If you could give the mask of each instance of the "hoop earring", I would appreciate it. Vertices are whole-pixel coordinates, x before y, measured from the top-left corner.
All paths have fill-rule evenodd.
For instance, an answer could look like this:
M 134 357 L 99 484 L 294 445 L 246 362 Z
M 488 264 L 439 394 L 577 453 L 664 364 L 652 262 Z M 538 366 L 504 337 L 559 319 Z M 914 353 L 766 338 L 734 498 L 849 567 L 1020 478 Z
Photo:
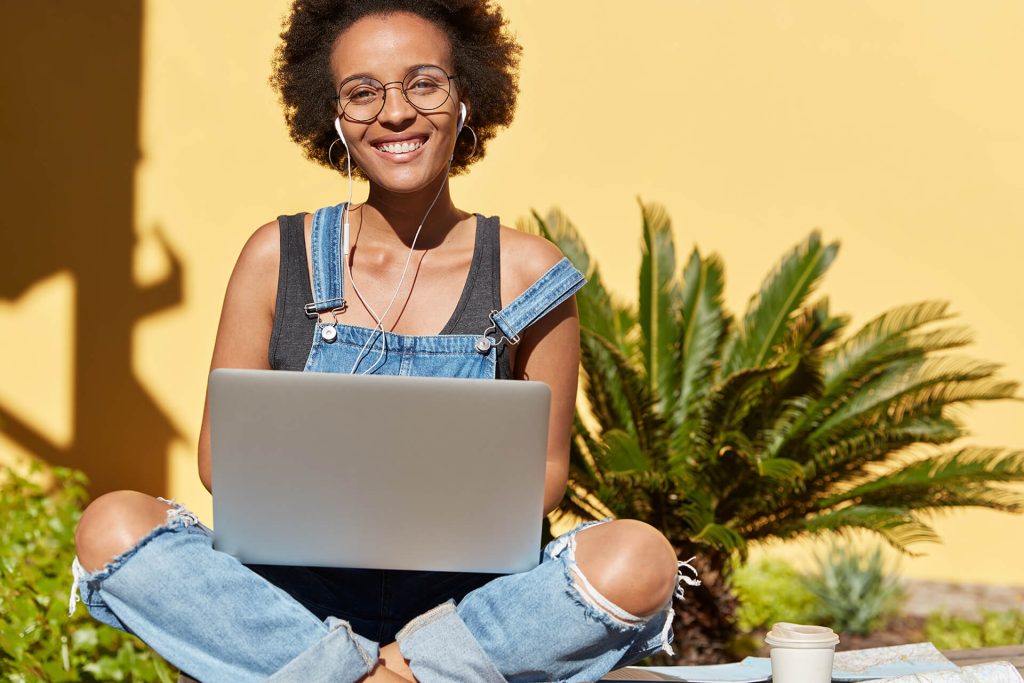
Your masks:
M 341 141 L 339 139 L 334 139 L 331 144 L 328 151 L 328 160 L 336 169 L 340 171 L 340 168 L 333 158 L 333 154 L 332 156 L 334 145 Z
M 477 149 L 478 140 L 475 131 L 468 124 L 463 126 L 463 130 L 468 130 L 473 138 L 473 145 L 470 153 L 467 157 L 468 160 L 474 157 Z

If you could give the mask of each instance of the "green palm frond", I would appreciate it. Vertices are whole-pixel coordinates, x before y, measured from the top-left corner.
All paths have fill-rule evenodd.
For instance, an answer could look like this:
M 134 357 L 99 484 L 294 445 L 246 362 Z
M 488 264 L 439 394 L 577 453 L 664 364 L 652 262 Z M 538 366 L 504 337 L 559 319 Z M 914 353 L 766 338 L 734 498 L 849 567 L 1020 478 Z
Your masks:
M 823 398 L 830 399 L 840 395 L 851 380 L 859 380 L 877 368 L 904 356 L 908 351 L 919 347 L 907 343 L 907 335 L 924 325 L 949 318 L 947 302 L 927 301 L 893 309 L 870 321 L 827 356 L 823 365 L 825 390 Z
M 1024 452 L 998 449 L 965 448 L 955 452 L 912 462 L 894 471 L 874 478 L 837 495 L 822 499 L 819 504 L 823 507 L 830 507 L 841 503 L 854 502 L 870 505 L 899 505 L 907 509 L 925 509 L 975 506 L 1014 512 L 1020 511 L 1024 502 L 1024 493 L 1005 488 L 993 487 L 992 483 L 1006 483 L 1020 481 L 1024 476 Z
M 634 411 L 625 392 L 618 371 L 619 365 L 607 349 L 609 345 L 614 346 L 602 337 L 586 328 L 581 329 L 581 382 L 584 395 L 591 413 L 603 430 L 631 428 Z M 622 364 L 627 368 L 630 386 L 643 381 L 632 376 L 637 372 L 627 363 Z
M 617 347 L 607 340 L 584 329 L 581 334 L 581 342 L 583 346 L 602 349 L 609 359 L 614 376 L 609 380 L 618 385 L 632 421 L 618 428 L 634 435 L 641 448 L 648 452 L 652 460 L 665 461 L 665 422 L 656 409 L 657 397 L 646 382 L 641 370 L 625 357 Z
M 569 514 L 572 518 L 587 519 L 601 519 L 615 516 L 615 511 L 608 508 L 598 493 L 602 488 L 588 488 L 570 477 L 568 481 L 566 494 L 558 509 L 561 514 Z
M 927 437 L 918 438 L 913 432 L 924 430 L 925 418 L 919 418 L 901 428 L 865 430 L 831 447 L 825 452 L 817 452 L 803 463 L 803 479 L 788 488 L 769 488 L 761 485 L 746 499 L 722 508 L 731 516 L 747 520 L 758 528 L 771 533 L 773 529 L 784 527 L 789 520 L 820 509 L 821 501 L 835 495 L 837 490 L 847 490 L 879 476 L 876 465 L 898 456 L 911 446 L 927 442 Z M 943 435 L 934 437 L 936 443 L 946 443 L 959 436 L 959 427 L 933 426 L 936 433 L 943 429 L 949 430 Z M 793 453 L 794 457 L 803 458 L 803 453 Z
M 573 437 L 570 442 L 570 476 L 581 484 L 592 489 L 601 483 L 601 471 L 596 462 L 596 455 L 601 447 L 600 441 L 596 440 L 582 420 L 578 410 L 574 416 L 574 422 Z
M 604 472 L 611 475 L 649 472 L 651 468 L 651 463 L 641 447 L 635 435 L 618 429 L 604 432 L 599 457 Z
M 858 477 L 866 464 L 883 461 L 914 444 L 940 445 L 950 443 L 963 435 L 963 428 L 953 419 L 939 416 L 921 415 L 858 429 L 839 440 L 809 451 L 810 457 L 804 461 L 805 475 L 813 492 L 826 491 L 834 482 Z
M 712 523 L 708 523 L 697 534 L 692 537 L 693 541 L 702 545 L 708 545 L 726 554 L 739 553 L 744 556 L 747 551 L 747 543 L 742 534 L 727 525 Z
M 684 453 L 691 449 L 702 451 L 705 459 L 718 451 L 717 445 L 722 441 L 721 435 L 735 429 L 754 406 L 756 398 L 764 388 L 768 378 L 778 372 L 780 365 L 766 366 L 739 371 L 728 377 L 724 383 L 711 389 L 705 399 L 697 430 L 693 433 L 676 435 L 678 439 L 689 441 L 678 441 L 674 445 L 677 453 Z
M 727 327 L 727 321 L 723 308 L 724 270 L 720 260 L 715 254 L 703 259 L 698 250 L 694 248 L 683 274 L 681 337 L 679 344 L 681 368 L 678 395 L 675 411 L 675 424 L 683 427 L 682 431 L 687 434 L 692 428 L 692 420 L 696 414 L 695 407 L 706 392 Z
M 697 487 L 690 485 L 690 493 L 679 501 L 672 511 L 672 515 L 687 531 L 688 535 L 695 535 L 706 526 L 716 522 L 715 497 L 709 489 L 701 487 Z
M 925 303 L 895 309 L 869 323 L 854 336 L 862 338 L 855 345 L 848 341 L 826 353 L 822 363 L 823 386 L 818 400 L 807 405 L 805 412 L 794 422 L 788 425 L 783 440 L 776 443 L 775 448 L 787 447 L 791 441 L 802 441 L 866 384 L 886 373 L 893 375 L 902 369 L 911 368 L 921 363 L 928 354 L 963 346 L 971 341 L 970 331 L 962 327 L 948 327 L 920 333 L 914 332 L 917 328 L 945 317 L 946 303 Z
M 812 443 L 821 443 L 840 435 L 852 426 L 875 423 L 887 415 L 899 421 L 903 415 L 918 412 L 928 413 L 951 404 L 982 400 L 995 400 L 1012 398 L 1018 383 L 991 379 L 1001 366 L 997 364 L 947 356 L 893 363 L 889 370 L 861 386 L 832 413 L 826 417 L 807 438 Z
M 531 213 L 532 221 L 521 221 L 516 225 L 519 229 L 532 234 L 537 234 L 556 244 L 567 258 L 584 274 L 590 273 L 597 269 L 597 264 L 592 264 L 589 253 L 578 231 L 566 215 L 558 209 L 550 210 L 546 217 L 542 217 L 535 211 Z
M 923 354 L 934 353 L 966 346 L 973 342 L 973 335 L 969 328 L 962 326 L 950 326 L 929 331 L 907 335 L 907 347 L 916 350 Z
M 576 295 L 581 326 L 591 330 L 613 343 L 628 356 L 632 354 L 629 337 L 635 317 L 628 308 L 614 299 L 605 286 L 598 266 L 593 264 L 576 228 L 560 211 L 552 210 L 545 219 L 533 212 L 532 221 L 520 222 L 517 226 L 524 231 L 539 234 L 557 245 L 566 256 L 587 277 L 588 283 Z
M 797 460 L 804 462 L 807 458 L 800 455 L 804 451 L 799 443 L 787 448 L 790 436 L 799 424 L 816 403 L 815 396 L 799 395 L 795 396 L 784 396 L 779 402 L 770 420 L 766 422 L 761 439 L 764 455 L 769 458 L 784 455 L 792 458 L 795 454 Z
M 770 458 L 758 460 L 757 465 L 758 473 L 762 476 L 773 480 L 780 483 L 784 483 L 792 485 L 803 482 L 805 476 L 803 466 L 799 463 L 793 460 L 786 458 Z
M 863 505 L 846 507 L 815 515 L 796 521 L 779 531 L 776 535 L 787 539 L 803 533 L 816 534 L 827 531 L 843 533 L 856 529 L 866 530 L 878 534 L 897 550 L 907 552 L 910 545 L 925 542 L 938 542 L 938 537 L 933 528 L 905 509 L 898 507 L 878 507 Z
M 825 297 L 814 303 L 807 306 L 795 315 L 780 345 L 782 351 L 812 353 L 824 347 L 836 339 L 849 322 L 849 316 L 841 316 L 833 317 L 829 311 L 829 299 Z
M 641 349 L 649 384 L 658 397 L 658 408 L 662 414 L 671 414 L 678 390 L 679 365 L 676 347 L 679 337 L 680 294 L 676 278 L 675 251 L 671 223 L 663 206 L 655 204 L 646 205 L 640 202 L 643 221 L 642 256 L 639 279 L 639 318 L 641 334 Z
M 758 367 L 770 361 L 773 347 L 784 338 L 791 318 L 814 288 L 834 259 L 838 249 L 838 243 L 822 246 L 820 234 L 814 231 L 806 241 L 787 254 L 765 281 L 758 295 L 751 300 L 741 328 L 732 333 L 723 356 L 722 373 L 725 377 L 744 368 Z

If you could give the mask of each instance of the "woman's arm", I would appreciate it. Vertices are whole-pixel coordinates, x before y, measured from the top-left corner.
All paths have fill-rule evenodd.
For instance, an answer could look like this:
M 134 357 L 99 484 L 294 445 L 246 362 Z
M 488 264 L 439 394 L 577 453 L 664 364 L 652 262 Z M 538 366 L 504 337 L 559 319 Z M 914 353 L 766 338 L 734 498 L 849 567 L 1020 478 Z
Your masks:
M 521 343 L 515 348 L 514 372 L 515 378 L 545 382 L 550 387 L 552 396 L 549 423 L 544 499 L 544 514 L 556 509 L 564 495 L 568 474 L 570 441 L 577 389 L 580 351 L 580 329 L 575 299 L 571 297 L 521 334 Z M 511 249 L 502 249 L 503 303 L 513 300 L 505 294 L 506 253 L 516 260 L 511 288 L 516 293 L 523 291 L 562 258 L 561 252 L 550 242 L 533 236 L 503 230 L 502 237 Z
M 280 229 L 276 220 L 259 228 L 244 245 L 230 278 L 224 300 L 211 363 L 211 370 L 222 367 L 239 368 L 269 369 L 268 352 L 275 308 L 280 256 Z M 212 492 L 210 452 L 209 403 L 207 398 L 204 408 L 198 448 L 198 465 L 200 478 L 205 487 Z

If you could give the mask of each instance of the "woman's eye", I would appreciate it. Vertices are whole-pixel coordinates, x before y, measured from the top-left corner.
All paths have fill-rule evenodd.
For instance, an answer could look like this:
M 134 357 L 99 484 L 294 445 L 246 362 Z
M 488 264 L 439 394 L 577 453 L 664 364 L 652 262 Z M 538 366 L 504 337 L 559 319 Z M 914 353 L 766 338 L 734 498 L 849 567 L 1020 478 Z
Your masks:
M 360 88 L 356 88 L 345 97 L 350 101 L 354 103 L 371 103 L 377 96 L 377 92 L 375 89 L 368 87 L 362 87 Z
M 421 78 L 414 81 L 409 87 L 408 85 L 407 90 L 414 90 L 419 92 L 430 91 L 436 89 L 441 86 L 434 80 L 427 78 Z

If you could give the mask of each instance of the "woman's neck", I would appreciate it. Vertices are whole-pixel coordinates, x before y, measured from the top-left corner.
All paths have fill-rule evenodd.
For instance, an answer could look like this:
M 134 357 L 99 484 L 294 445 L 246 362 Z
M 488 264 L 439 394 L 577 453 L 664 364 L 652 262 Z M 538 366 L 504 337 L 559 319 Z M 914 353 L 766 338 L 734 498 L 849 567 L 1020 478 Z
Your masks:
M 384 245 L 391 243 L 409 248 L 422 222 L 423 227 L 416 241 L 416 249 L 431 249 L 441 244 L 460 221 L 469 215 L 456 208 L 452 200 L 447 176 L 442 176 L 439 180 L 441 187 L 434 183 L 414 193 L 393 193 L 371 182 L 368 200 L 354 211 L 353 228 L 358 223 L 361 236 L 370 238 L 373 243 Z

